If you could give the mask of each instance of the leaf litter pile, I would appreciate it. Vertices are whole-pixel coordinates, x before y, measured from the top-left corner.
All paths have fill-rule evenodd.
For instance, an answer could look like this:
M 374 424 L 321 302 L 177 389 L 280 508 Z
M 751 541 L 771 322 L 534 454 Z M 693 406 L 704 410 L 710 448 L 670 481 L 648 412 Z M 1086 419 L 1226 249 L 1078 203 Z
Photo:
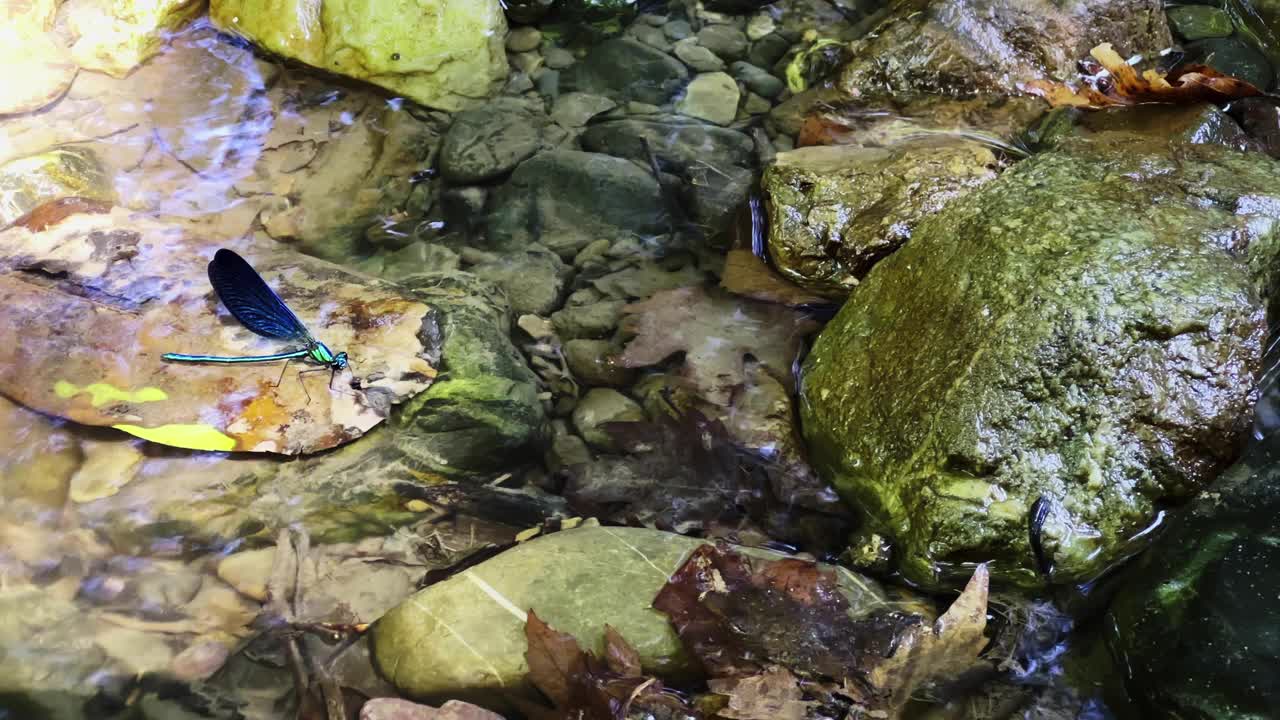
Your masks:
M 1098 64 L 1088 63 L 1091 74 L 1082 77 L 1086 84 L 1079 88 L 1040 79 L 1028 83 L 1021 89 L 1043 97 L 1054 107 L 1069 106 L 1097 109 L 1106 107 L 1154 103 L 1178 103 L 1219 102 L 1263 94 L 1260 90 L 1247 82 L 1224 74 L 1208 66 L 1188 63 L 1176 65 L 1164 73 L 1152 68 L 1140 73 L 1117 53 L 1110 43 L 1103 43 L 1089 51 Z
M 667 615 L 687 653 L 701 666 L 706 686 L 677 692 L 643 671 L 638 655 L 613 628 L 605 626 L 603 658 L 583 650 L 572 636 L 556 631 L 530 612 L 527 623 L 529 680 L 555 707 L 527 706 L 521 709 L 534 719 L 620 720 L 639 717 L 741 720 L 802 720 L 900 717 L 910 701 L 936 687 L 991 668 L 980 656 L 987 645 L 988 571 L 980 565 L 962 593 L 937 620 L 888 608 L 855 618 L 831 571 L 800 559 L 760 560 L 720 546 L 703 545 L 677 570 L 653 601 L 653 607 Z

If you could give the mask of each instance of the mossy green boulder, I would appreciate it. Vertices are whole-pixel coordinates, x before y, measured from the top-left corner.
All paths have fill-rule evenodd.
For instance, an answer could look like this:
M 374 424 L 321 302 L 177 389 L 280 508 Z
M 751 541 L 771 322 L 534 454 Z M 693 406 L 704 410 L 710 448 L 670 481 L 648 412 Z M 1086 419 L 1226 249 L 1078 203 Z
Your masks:
M 506 23 L 499 0 L 469 0 L 460 3 L 437 0 L 340 0 L 314 4 L 299 0 L 211 0 L 210 17 L 220 29 L 244 37 L 268 51 L 326 71 L 372 83 L 427 106 L 452 111 L 493 94 L 505 79 L 508 68 L 504 46 Z
M 814 146 L 778 154 L 776 162 L 765 170 L 762 182 L 769 212 L 768 246 L 770 259 L 784 276 L 803 286 L 834 297 L 845 297 L 873 265 L 905 243 L 921 220 L 974 189 L 996 178 L 999 164 L 991 149 L 976 142 L 938 139 L 921 142 L 902 143 L 888 147 Z
M 956 586 L 969 576 L 973 562 L 992 561 L 993 581 L 1027 587 L 1087 580 L 1124 557 L 1163 505 L 1190 499 L 1236 458 L 1249 421 L 1266 330 L 1264 298 L 1280 225 L 1280 163 L 1218 146 L 1156 141 L 1125 133 L 1065 140 L 1056 150 L 1028 159 L 919 224 L 910 243 L 874 268 L 818 339 L 802 370 L 802 425 L 817 467 L 867 519 L 867 529 L 893 541 L 895 561 L 906 579 L 930 588 Z M 1043 497 L 1040 560 L 1030 544 L 1030 508 Z

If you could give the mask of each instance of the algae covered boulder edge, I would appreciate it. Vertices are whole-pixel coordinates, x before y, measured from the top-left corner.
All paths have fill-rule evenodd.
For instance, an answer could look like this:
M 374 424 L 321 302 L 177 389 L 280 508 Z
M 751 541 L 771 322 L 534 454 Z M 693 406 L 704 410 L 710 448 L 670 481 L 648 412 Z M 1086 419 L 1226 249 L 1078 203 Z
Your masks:
M 220 29 L 245 37 L 266 50 L 324 70 L 371 83 L 403 95 L 426 106 L 454 112 L 497 91 L 508 70 L 504 45 L 506 23 L 499 0 L 470 0 L 461 3 L 444 0 L 343 0 L 314 3 L 303 0 L 282 0 L 264 3 L 253 0 L 212 0 L 209 17 Z
M 920 224 L 910 243 L 874 268 L 819 338 L 803 369 L 801 416 L 816 466 L 869 521 L 869 530 L 890 537 L 903 575 L 924 586 L 943 587 L 963 581 L 972 562 L 992 561 L 993 579 L 1028 587 L 1089 579 L 1127 554 L 1163 504 L 1192 497 L 1236 457 L 1248 424 L 1266 329 L 1264 303 L 1280 220 L 1280 173 L 1274 160 L 1217 146 L 1155 142 L 1127 134 L 1103 134 L 1029 159 Z M 1041 498 L 1040 556 L 1030 543 L 1030 509 Z

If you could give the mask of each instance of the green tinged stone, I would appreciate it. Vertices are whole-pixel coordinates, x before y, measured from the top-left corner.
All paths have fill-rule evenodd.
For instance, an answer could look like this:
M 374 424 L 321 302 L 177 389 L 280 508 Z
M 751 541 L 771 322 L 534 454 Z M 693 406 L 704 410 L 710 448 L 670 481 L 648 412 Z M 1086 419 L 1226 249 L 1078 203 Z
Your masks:
M 691 551 L 705 541 L 643 528 L 609 528 L 597 526 L 559 532 L 524 543 L 453 577 L 426 588 L 383 616 L 372 629 L 374 661 L 382 674 L 407 696 L 420 697 L 462 692 L 485 692 L 492 703 L 494 690 L 519 692 L 524 685 L 526 640 L 524 634 L 525 613 L 531 609 L 554 628 L 573 635 L 582 647 L 601 654 L 605 623 L 615 628 L 638 652 L 646 671 L 668 677 L 693 669 L 666 615 L 650 607 L 652 600 Z M 856 615 L 887 603 L 883 592 L 874 581 L 837 569 L 836 579 Z M 783 556 L 764 550 L 744 549 L 748 554 L 775 559 Z
M 1128 539 L 1152 523 L 1158 503 L 1190 498 L 1234 458 L 1249 420 L 1265 332 L 1263 297 L 1275 297 L 1268 285 L 1280 228 L 1280 166 L 1269 158 L 1212 145 L 1167 144 L 1134 135 L 1114 133 L 1066 141 L 1057 149 L 1028 159 L 920 224 L 909 244 L 875 267 L 820 336 L 804 367 L 801 416 L 816 466 L 868 520 L 869 530 L 890 537 L 904 577 L 928 587 L 954 586 L 968 577 L 971 562 L 993 560 L 993 580 L 1031 588 L 1043 583 L 1028 537 L 1028 510 L 1041 495 L 1052 503 L 1041 534 L 1055 583 L 1090 579 L 1133 549 Z
M 441 374 L 429 389 L 398 408 L 393 423 L 404 432 L 398 441 L 399 449 L 414 462 L 443 475 L 456 476 L 486 472 L 510 466 L 523 453 L 531 452 L 546 432 L 546 415 L 537 396 L 536 378 L 510 340 L 506 304 L 499 290 L 469 273 L 427 273 L 404 279 L 402 284 L 416 289 L 424 300 L 440 311 L 440 331 L 442 335 Z
M 86 146 L 69 146 L 15 159 L 0 165 L 0 228 L 7 226 L 43 204 L 60 199 L 75 197 L 113 203 L 115 196 L 113 184 L 94 151 Z
M 1193 40 L 1214 37 L 1225 37 L 1232 34 L 1233 26 L 1230 16 L 1220 8 L 1204 5 L 1186 5 L 1170 8 L 1167 12 L 1168 19 L 1175 33 L 1187 40 Z

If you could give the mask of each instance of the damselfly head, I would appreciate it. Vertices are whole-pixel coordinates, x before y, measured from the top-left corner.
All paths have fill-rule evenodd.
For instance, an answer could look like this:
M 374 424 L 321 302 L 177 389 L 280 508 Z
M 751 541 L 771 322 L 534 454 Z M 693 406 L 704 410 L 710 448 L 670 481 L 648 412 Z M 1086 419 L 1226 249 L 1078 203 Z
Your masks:
M 339 370 L 343 370 L 347 368 L 349 364 L 348 354 L 345 352 L 339 352 L 334 357 L 331 364 L 335 368 Z

